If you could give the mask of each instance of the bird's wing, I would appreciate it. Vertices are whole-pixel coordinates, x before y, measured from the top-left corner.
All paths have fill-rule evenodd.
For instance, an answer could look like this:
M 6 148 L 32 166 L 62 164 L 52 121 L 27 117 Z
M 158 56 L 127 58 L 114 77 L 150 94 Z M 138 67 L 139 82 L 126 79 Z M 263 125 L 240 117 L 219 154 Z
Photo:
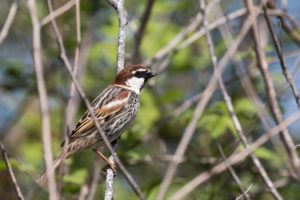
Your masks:
M 127 102 L 129 98 L 130 94 L 127 90 L 123 90 L 112 98 L 106 98 L 103 103 L 99 104 L 102 107 L 94 108 L 94 114 L 100 125 L 101 126 L 109 119 L 110 119 L 119 111 L 124 107 Z M 82 117 L 77 124 L 75 128 L 72 132 L 70 136 L 70 139 L 74 139 L 78 137 L 81 137 L 87 134 L 89 134 L 91 129 L 95 130 L 96 129 L 92 118 L 88 111 L 82 116 Z

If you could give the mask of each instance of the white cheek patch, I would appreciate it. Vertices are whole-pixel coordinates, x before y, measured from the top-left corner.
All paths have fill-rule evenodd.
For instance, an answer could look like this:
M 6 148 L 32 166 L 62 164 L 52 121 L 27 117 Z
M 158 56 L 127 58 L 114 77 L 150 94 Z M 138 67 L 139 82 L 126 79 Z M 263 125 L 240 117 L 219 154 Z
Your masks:
M 139 94 L 141 89 L 144 84 L 145 79 L 143 78 L 142 78 L 133 77 L 131 78 L 126 81 L 126 85 L 133 89 L 137 94 Z

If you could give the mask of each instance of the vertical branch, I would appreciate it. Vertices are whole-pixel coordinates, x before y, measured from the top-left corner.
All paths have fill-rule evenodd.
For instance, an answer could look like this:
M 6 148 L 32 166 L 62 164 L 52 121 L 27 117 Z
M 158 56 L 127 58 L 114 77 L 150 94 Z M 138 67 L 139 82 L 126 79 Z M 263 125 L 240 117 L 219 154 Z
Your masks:
M 121 71 L 124 67 L 125 59 L 125 48 L 126 28 L 127 21 L 125 15 L 124 0 L 119 0 L 114 4 L 116 5 L 116 9 L 118 14 L 119 24 L 118 42 L 118 46 L 117 63 L 117 73 Z
M 16 191 L 18 199 L 20 200 L 24 200 L 24 197 L 19 186 L 14 173 L 12 168 L 9 162 L 8 156 L 6 151 L 2 143 L 0 141 L 0 148 L 3 159 L 7 168 L 12 181 L 14 187 Z
M 66 128 L 64 136 L 65 140 L 65 144 L 63 149 L 64 153 L 61 155 L 65 155 L 63 157 L 61 166 L 60 171 L 60 178 L 58 190 L 61 191 L 65 167 L 65 162 L 67 149 L 69 141 L 69 136 L 70 128 L 72 124 L 73 110 L 75 94 L 75 86 L 73 81 L 72 80 L 70 88 L 70 92 L 67 106 L 66 119 Z M 80 19 L 80 0 L 75 0 L 76 26 L 76 46 L 74 59 L 73 72 L 74 76 L 76 76 L 78 67 L 79 59 L 79 55 L 81 42 Z
M 106 183 L 105 198 L 103 199 L 107 200 L 111 200 L 113 196 L 113 183 L 114 173 L 112 169 L 108 168 L 106 171 L 107 175 L 106 173 Z M 117 141 L 116 141 L 112 144 L 114 152 L 116 152 L 117 148 Z M 114 157 L 111 155 L 109 158 L 110 163 L 111 162 L 114 162 Z
M 287 67 L 282 54 L 282 48 L 275 33 L 274 29 L 272 25 L 269 17 L 266 10 L 266 9 L 265 5 L 263 8 L 264 11 L 264 15 L 268 25 L 269 30 L 270 30 L 273 42 L 275 46 L 276 52 L 281 64 L 282 71 L 287 81 L 290 86 L 293 93 L 295 97 L 296 102 L 299 108 L 300 108 L 300 98 L 297 89 L 295 85 L 292 77 L 289 72 L 288 73 Z
M 253 4 L 252 0 L 247 0 L 246 3 L 247 8 L 249 13 L 252 18 L 253 23 L 251 31 L 253 38 L 254 43 L 255 51 L 260 69 L 264 80 L 267 94 L 272 113 L 274 117 L 277 124 L 281 123 L 283 121 L 283 117 L 280 110 L 279 105 L 279 104 L 276 98 L 276 94 L 272 80 L 272 79 L 268 70 L 268 64 L 264 53 L 260 43 L 259 40 L 258 32 L 256 22 L 256 20 L 251 13 L 253 13 Z M 294 148 L 294 143 L 288 131 L 288 129 L 284 129 L 280 135 L 283 143 L 288 153 L 292 169 L 298 179 L 300 178 L 300 161 L 296 151 Z
M 41 50 L 42 52 L 41 41 L 41 27 L 38 19 L 36 3 L 35 0 L 28 0 L 28 6 L 30 13 L 32 23 L 33 31 L 32 39 L 33 41 L 33 58 L 38 89 L 40 103 L 40 107 L 42 116 L 42 130 L 43 134 L 42 135 L 44 155 L 46 166 L 52 166 L 52 154 L 51 143 L 50 120 L 47 94 L 46 92 L 46 88 L 43 76 L 43 70 L 42 57 Z M 48 173 L 48 189 L 50 200 L 54 200 L 58 199 L 57 194 L 56 188 L 55 175 L 53 171 Z
M 148 0 L 147 3 L 145 10 L 142 16 L 140 21 L 140 25 L 139 28 L 135 34 L 135 38 L 134 43 L 133 52 L 131 56 L 132 63 L 136 63 L 140 62 L 140 46 L 142 39 L 143 38 L 145 29 L 151 14 L 152 8 L 155 1 L 156 0 Z
M 0 44 L 2 44 L 2 43 L 6 37 L 8 33 L 13 21 L 15 17 L 16 12 L 18 7 L 18 3 L 17 0 L 15 0 L 12 4 L 9 11 L 7 18 L 5 21 L 5 22 L 1 30 L 0 35 Z
M 108 1 L 116 10 L 118 15 L 119 23 L 118 44 L 117 65 L 117 73 L 118 73 L 124 68 L 125 58 L 125 47 L 126 27 L 127 21 L 125 15 L 124 0 L 117 0 L 119 1 L 112 0 L 108 0 Z M 113 189 L 114 171 L 110 168 L 109 167 L 106 171 L 106 183 L 105 196 L 105 200 L 109 200 L 112 199 L 113 193 Z M 113 163 L 115 162 L 114 156 L 112 154 L 109 158 L 109 161 Z M 115 151 L 117 147 L 117 143 L 113 145 L 113 150 L 115 153 Z M 141 192 L 140 191 L 140 196 L 142 199 L 144 198 Z
M 275 199 L 279 200 L 283 199 L 275 188 L 273 183 L 266 172 L 261 163 L 250 148 L 246 137 L 242 129 L 241 123 L 236 115 L 231 99 L 226 89 L 221 75 L 219 73 L 218 78 L 218 80 L 220 87 L 222 93 L 228 110 L 230 113 L 234 126 L 238 133 L 239 137 L 241 140 L 244 146 L 250 153 L 250 157 L 252 161 L 258 170 L 260 174 L 266 185 Z M 205 4 L 204 0 L 200 0 L 200 6 L 202 11 L 204 28 L 206 33 L 206 37 L 209 49 L 210 56 L 211 60 L 214 70 L 217 70 L 217 60 L 214 49 L 212 39 L 210 33 L 208 29 L 208 24 L 206 18 L 205 8 Z M 250 13 L 250 17 L 255 14 L 254 13 Z M 252 20 L 256 20 L 256 18 L 252 18 Z

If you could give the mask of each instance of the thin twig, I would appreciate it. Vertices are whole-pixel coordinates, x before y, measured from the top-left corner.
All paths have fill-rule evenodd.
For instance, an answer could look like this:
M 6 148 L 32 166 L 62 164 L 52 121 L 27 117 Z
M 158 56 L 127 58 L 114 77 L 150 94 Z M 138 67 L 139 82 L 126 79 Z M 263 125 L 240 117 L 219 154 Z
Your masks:
M 241 197 L 245 196 L 246 199 L 249 200 L 251 199 L 249 194 L 245 190 L 238 176 L 232 167 L 227 161 L 227 159 L 223 150 L 220 144 L 218 144 L 218 148 L 224 162 L 226 164 L 229 171 L 232 177 L 233 177 L 239 188 L 242 193 Z
M 288 34 L 296 43 L 296 44 L 300 45 L 300 38 L 297 32 L 299 31 L 298 25 L 293 20 L 291 21 L 294 26 L 294 30 L 288 26 L 284 20 L 285 19 L 281 16 L 278 16 L 279 19 L 281 23 L 283 28 Z M 267 6 L 268 4 L 268 7 L 275 9 L 277 9 L 276 2 L 273 0 L 269 0 Z M 288 17 L 288 19 L 291 19 L 291 17 Z
M 178 43 L 182 41 L 187 35 L 188 34 L 196 29 L 200 24 L 202 20 L 202 17 L 200 13 L 198 13 L 194 18 L 190 20 L 191 22 L 191 23 L 182 29 L 169 43 L 158 51 L 153 57 L 153 58 L 144 62 L 145 65 L 149 65 L 163 58 L 164 57 L 176 47 Z
M 69 1 L 51 13 L 42 19 L 40 23 L 41 25 L 42 26 L 43 26 L 47 24 L 52 20 L 50 19 L 54 19 L 63 14 L 70 9 L 75 5 L 77 0 L 71 0 Z
M 196 30 L 196 29 L 200 24 L 202 21 L 202 15 L 199 11 L 196 16 L 190 20 L 190 23 L 181 30 L 170 42 L 158 51 L 155 54 L 151 59 L 145 61 L 144 64 L 147 65 L 151 65 L 151 64 L 161 60 L 162 59 L 166 57 L 166 55 L 170 53 L 171 52 L 175 52 L 179 49 L 176 48 L 177 45 L 185 39 L 188 34 Z M 219 0 L 212 0 L 214 1 L 210 1 L 207 7 L 208 7 L 208 10 L 212 9 L 217 1 Z
M 264 144 L 270 140 L 270 138 L 275 136 L 292 124 L 297 121 L 300 117 L 300 112 L 298 111 L 297 111 L 284 121 L 280 123 L 279 124 L 268 131 L 262 134 L 256 141 L 251 144 L 250 148 L 250 152 L 249 149 L 245 149 L 240 152 L 234 154 L 227 158 L 227 162 L 232 166 L 240 162 L 250 155 L 250 153 Z M 208 180 L 213 176 L 221 173 L 227 169 L 225 162 L 221 162 L 213 167 L 211 170 L 207 171 L 201 173 L 177 191 L 174 195 L 170 197 L 170 200 L 177 200 L 181 199 L 192 191 L 201 184 L 202 184 Z
M 101 172 L 99 169 L 100 160 L 99 156 L 95 155 L 91 168 L 89 172 L 89 176 L 86 183 L 81 186 L 80 193 L 78 197 L 78 200 L 91 200 L 95 199 L 95 195 L 97 186 L 99 181 L 100 180 L 104 177 L 102 175 L 101 177 Z
M 15 17 L 15 15 L 17 11 L 18 6 L 18 2 L 19 1 L 15 0 L 12 4 L 9 10 L 8 16 L 7 17 L 3 26 L 0 33 L 0 46 L 6 37 L 12 24 Z
M 25 199 L 19 186 L 14 173 L 9 161 L 9 159 L 6 151 L 2 143 L 0 141 L 0 147 L 2 156 L 9 173 L 10 176 L 15 190 L 17 195 L 18 199 L 23 200 Z
M 47 167 L 52 165 L 52 157 L 53 159 L 51 144 L 50 116 L 49 114 L 48 101 L 45 83 L 43 75 L 42 51 L 41 42 L 41 27 L 38 19 L 36 3 L 35 0 L 28 0 L 28 6 L 30 13 L 32 24 L 33 31 L 32 35 L 33 45 L 33 58 L 37 83 L 38 90 L 39 96 L 42 119 L 42 135 L 44 155 L 45 162 Z M 55 174 L 52 170 L 47 174 L 48 180 L 48 188 L 49 196 L 50 200 L 54 200 L 58 199 L 58 195 L 56 189 Z
M 234 200 L 239 200 L 243 198 L 245 196 L 247 199 L 247 195 L 250 195 L 248 194 L 249 192 L 252 188 L 252 182 L 246 191 L 245 191 Z
M 135 34 L 134 46 L 133 47 L 133 52 L 131 56 L 132 63 L 136 63 L 140 62 L 140 45 L 143 38 L 146 26 L 149 20 L 153 5 L 154 5 L 155 0 L 148 0 L 147 3 L 146 7 L 141 18 L 139 28 Z
M 118 165 L 120 169 L 123 173 L 126 179 L 136 193 L 141 199 L 145 199 L 139 187 L 136 183 L 133 178 L 121 162 L 120 160 L 114 151 L 104 132 L 100 126 L 98 121 L 95 117 L 93 110 L 89 101 L 81 86 L 76 77 L 73 73 L 71 65 L 66 55 L 66 53 L 62 38 L 62 37 L 54 19 L 51 20 L 51 21 L 56 35 L 61 53 L 60 56 L 65 65 L 71 77 L 80 96 L 83 100 L 92 118 L 98 132 L 101 136 L 103 140 L 105 146 L 109 151 L 112 156 L 113 156 L 115 161 Z M 49 13 L 51 13 L 53 9 L 50 0 L 48 0 Z M 124 67 L 124 63 L 123 61 L 123 65 Z
M 228 22 L 244 15 L 247 13 L 247 9 L 246 8 L 242 8 L 238 10 L 231 13 L 224 17 L 220 18 L 213 22 L 208 25 L 208 27 L 210 31 L 220 26 L 224 25 L 224 23 Z M 196 41 L 205 34 L 204 29 L 202 28 L 191 36 L 186 40 L 182 42 L 176 50 L 180 50 L 190 45 Z M 284 15 L 283 13 L 274 9 L 268 9 L 268 14 L 276 16 L 280 16 Z M 254 7 L 255 12 L 262 13 L 263 13 L 262 9 L 258 7 Z
M 256 110 L 261 121 L 266 131 L 267 130 L 271 128 L 272 128 L 272 124 L 268 116 L 269 116 L 268 112 L 265 105 L 264 104 L 257 93 L 256 92 L 248 74 L 246 69 L 244 69 L 245 67 L 240 56 L 237 53 L 233 58 L 233 63 L 236 68 L 236 70 L 242 86 L 248 98 L 256 108 Z M 234 40 L 229 27 L 227 23 L 223 24 L 225 25 L 219 26 L 219 29 L 223 38 L 227 38 L 223 41 L 225 42 L 227 47 L 229 47 L 230 41 Z M 216 5 L 218 6 L 215 6 L 213 11 L 216 16 L 217 19 L 220 18 L 224 17 L 224 15 L 221 9 L 220 10 L 220 5 Z M 270 12 L 270 10 L 267 11 Z
M 185 130 L 183 135 L 177 148 L 174 156 L 174 160 L 170 163 L 159 191 L 156 200 L 162 200 L 165 195 L 168 188 L 174 176 L 177 169 L 179 157 L 180 158 L 183 156 L 196 127 L 196 125 L 203 112 L 205 107 L 210 99 L 212 95 L 217 82 L 218 74 L 221 74 L 225 67 L 228 63 L 230 59 L 236 52 L 240 44 L 248 32 L 252 24 L 248 17 L 242 27 L 241 30 L 234 41 L 233 41 L 223 57 L 218 64 L 217 70 L 213 74 L 208 84 L 208 85 L 203 93 L 203 98 L 199 102 L 195 110 L 194 115 L 191 121 Z
M 251 31 L 253 38 L 254 46 L 257 57 L 258 64 L 265 83 L 266 90 L 269 102 L 271 109 L 271 111 L 277 123 L 281 123 L 283 121 L 283 117 L 280 110 L 278 102 L 276 98 L 276 94 L 271 76 L 268 70 L 268 63 L 266 59 L 265 55 L 260 42 L 259 41 L 259 37 L 257 28 L 256 21 L 253 17 L 252 19 L 254 22 Z M 280 135 L 283 143 L 288 154 L 292 169 L 292 173 L 293 171 L 299 179 L 300 177 L 300 161 L 298 156 L 297 153 L 293 147 L 294 147 L 294 142 L 287 129 L 285 129 Z M 253 9 L 249 9 L 249 12 L 253 12 Z
M 228 110 L 231 116 L 234 126 L 237 131 L 239 137 L 245 148 L 245 149 L 249 149 L 249 145 L 246 137 L 243 130 L 240 122 L 236 114 L 230 97 L 224 85 L 221 74 L 218 78 L 218 80 L 222 94 Z M 250 157 L 252 161 L 256 167 L 259 172 L 259 173 L 275 199 L 282 200 L 282 198 L 274 186 L 266 171 L 259 160 L 254 154 L 251 150 L 248 150 L 252 153 L 250 153 Z M 205 4 L 204 0 L 200 0 L 201 9 L 202 11 L 204 28 L 206 33 L 207 42 L 211 60 L 214 70 L 218 69 L 217 68 L 217 60 L 212 40 L 210 33 L 208 29 L 208 24 L 206 19 Z M 250 17 L 255 15 L 253 11 L 249 12 Z M 256 18 L 252 18 L 252 20 L 256 20 Z M 252 23 L 255 24 L 255 22 Z
M 66 130 L 64 135 L 65 143 L 63 150 L 63 154 L 61 155 L 66 155 L 67 150 L 69 142 L 69 136 L 70 128 L 72 124 L 73 108 L 73 101 L 75 97 L 75 86 L 73 81 L 71 82 L 70 91 L 69 100 L 68 100 L 66 116 Z M 76 44 L 74 60 L 73 72 L 74 76 L 76 76 L 78 68 L 79 58 L 80 47 L 81 43 L 80 18 L 80 0 L 76 0 L 75 4 L 76 22 Z M 66 156 L 63 156 L 61 163 L 60 174 L 60 178 L 58 188 L 59 195 L 61 190 L 63 181 L 65 166 L 65 162 Z
M 298 106 L 300 109 L 300 98 L 297 89 L 295 85 L 292 77 L 289 72 L 288 73 L 287 67 L 282 54 L 282 48 L 275 33 L 274 29 L 272 25 L 269 17 L 267 13 L 266 12 L 266 8 L 264 5 L 263 9 L 264 11 L 264 15 L 268 25 L 268 27 L 271 33 L 272 38 L 276 51 L 278 58 L 279 58 L 282 70 L 283 73 L 287 81 L 290 86 L 294 96 L 295 96 L 295 99 Z

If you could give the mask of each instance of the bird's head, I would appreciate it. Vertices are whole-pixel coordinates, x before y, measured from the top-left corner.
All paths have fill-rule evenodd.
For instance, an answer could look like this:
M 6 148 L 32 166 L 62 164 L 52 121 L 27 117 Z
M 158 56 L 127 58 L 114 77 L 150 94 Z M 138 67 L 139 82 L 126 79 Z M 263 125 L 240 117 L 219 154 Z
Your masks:
M 148 79 L 153 77 L 157 75 L 158 74 L 154 73 L 148 68 L 144 66 L 136 65 L 129 65 L 125 67 L 117 74 L 117 75 L 114 81 L 113 80 L 113 85 L 122 85 L 130 88 L 138 93 L 139 93 L 144 86 Z

